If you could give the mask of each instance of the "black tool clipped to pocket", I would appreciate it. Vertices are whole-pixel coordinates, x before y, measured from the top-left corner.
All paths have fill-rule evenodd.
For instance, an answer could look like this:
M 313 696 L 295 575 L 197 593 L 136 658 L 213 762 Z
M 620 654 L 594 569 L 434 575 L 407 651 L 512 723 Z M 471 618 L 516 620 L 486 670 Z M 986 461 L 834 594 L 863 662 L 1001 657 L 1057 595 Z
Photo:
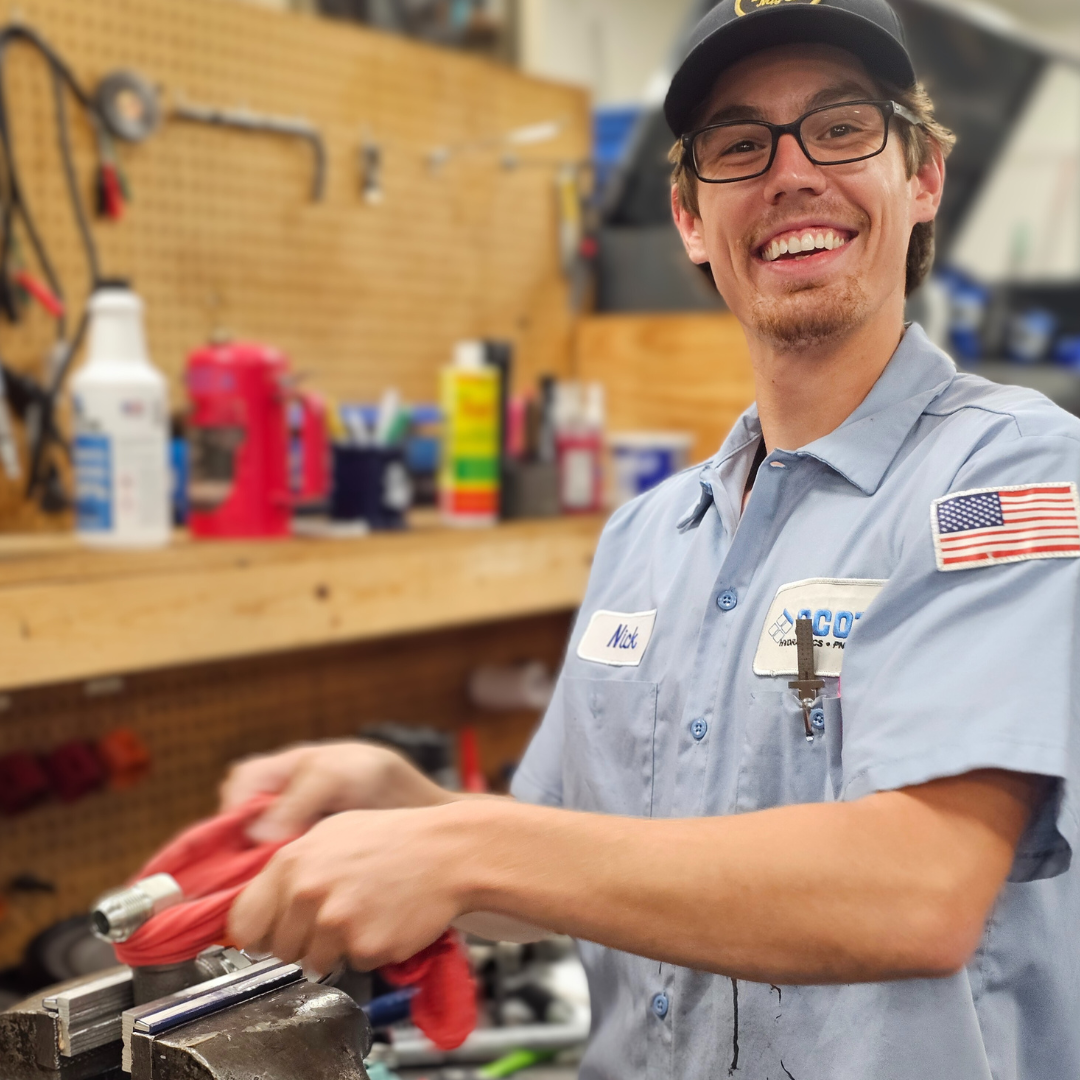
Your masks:
M 795 690 L 803 711 L 806 738 L 808 742 L 813 742 L 815 736 L 811 721 L 811 712 L 818 693 L 824 688 L 824 681 L 815 675 L 815 662 L 812 623 L 810 618 L 797 618 L 796 623 L 796 638 L 798 679 L 790 682 L 788 687 Z

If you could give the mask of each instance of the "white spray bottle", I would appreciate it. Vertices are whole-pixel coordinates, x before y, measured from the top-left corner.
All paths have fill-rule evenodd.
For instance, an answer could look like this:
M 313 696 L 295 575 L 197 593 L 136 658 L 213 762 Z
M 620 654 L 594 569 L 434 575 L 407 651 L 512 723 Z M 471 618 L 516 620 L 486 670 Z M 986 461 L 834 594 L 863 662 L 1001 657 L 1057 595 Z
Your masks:
M 89 300 L 89 341 L 86 360 L 71 381 L 75 423 L 74 453 L 76 478 L 77 534 L 90 545 L 114 547 L 151 547 L 168 543 L 171 525 L 168 438 L 168 401 L 166 380 L 152 365 L 147 353 L 142 317 L 143 303 L 124 281 L 102 283 Z

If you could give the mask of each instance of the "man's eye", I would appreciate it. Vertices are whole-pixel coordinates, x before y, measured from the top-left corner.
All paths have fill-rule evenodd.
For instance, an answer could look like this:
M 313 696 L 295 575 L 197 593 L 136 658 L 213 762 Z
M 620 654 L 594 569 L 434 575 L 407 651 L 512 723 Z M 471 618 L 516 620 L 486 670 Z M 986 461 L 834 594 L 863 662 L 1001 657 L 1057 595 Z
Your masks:
M 728 146 L 723 152 L 726 155 L 752 153 L 759 151 L 763 145 L 749 139 L 743 139 Z
M 860 132 L 858 128 L 855 124 L 846 123 L 832 125 L 825 133 L 826 138 L 844 138 Z

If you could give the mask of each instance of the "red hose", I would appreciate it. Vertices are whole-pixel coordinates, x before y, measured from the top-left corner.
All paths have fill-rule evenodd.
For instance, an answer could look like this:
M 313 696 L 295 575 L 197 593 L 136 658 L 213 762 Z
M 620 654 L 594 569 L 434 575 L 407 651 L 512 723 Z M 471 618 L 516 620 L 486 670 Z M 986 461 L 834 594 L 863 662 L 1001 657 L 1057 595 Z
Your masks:
M 225 942 L 227 920 L 232 904 L 247 883 L 262 869 L 283 843 L 257 844 L 248 838 L 246 828 L 272 804 L 276 795 L 257 796 L 236 810 L 196 824 L 167 844 L 135 875 L 134 881 L 159 873 L 172 874 L 188 899 L 157 914 L 125 942 L 115 946 L 119 962 L 132 966 L 172 964 L 192 959 L 205 948 Z M 466 954 L 455 932 L 449 929 L 435 942 L 405 962 L 380 968 L 380 973 L 395 986 L 420 986 L 412 1002 L 412 1020 L 439 1049 L 454 1049 L 462 1043 L 476 1025 L 476 989 Z

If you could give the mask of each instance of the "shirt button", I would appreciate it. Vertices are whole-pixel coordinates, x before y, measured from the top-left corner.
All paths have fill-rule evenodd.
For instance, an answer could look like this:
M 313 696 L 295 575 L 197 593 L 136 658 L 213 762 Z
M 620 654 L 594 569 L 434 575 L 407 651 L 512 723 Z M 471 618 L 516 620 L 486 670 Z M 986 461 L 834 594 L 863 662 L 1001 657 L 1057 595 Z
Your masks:
M 736 607 L 738 600 L 736 590 L 728 589 L 720 593 L 717 598 L 717 604 L 720 609 L 724 611 L 730 611 Z
M 822 732 L 825 728 L 825 721 L 824 710 L 819 707 L 811 710 L 810 715 L 810 722 L 811 726 L 815 731 Z
M 699 741 L 704 737 L 707 732 L 708 728 L 707 722 L 702 718 L 697 718 L 692 721 L 690 728 L 692 735 L 695 740 Z
M 666 994 L 661 992 L 657 994 L 652 998 L 651 1007 L 654 1014 L 661 1019 L 665 1018 L 669 1010 L 669 1000 Z

